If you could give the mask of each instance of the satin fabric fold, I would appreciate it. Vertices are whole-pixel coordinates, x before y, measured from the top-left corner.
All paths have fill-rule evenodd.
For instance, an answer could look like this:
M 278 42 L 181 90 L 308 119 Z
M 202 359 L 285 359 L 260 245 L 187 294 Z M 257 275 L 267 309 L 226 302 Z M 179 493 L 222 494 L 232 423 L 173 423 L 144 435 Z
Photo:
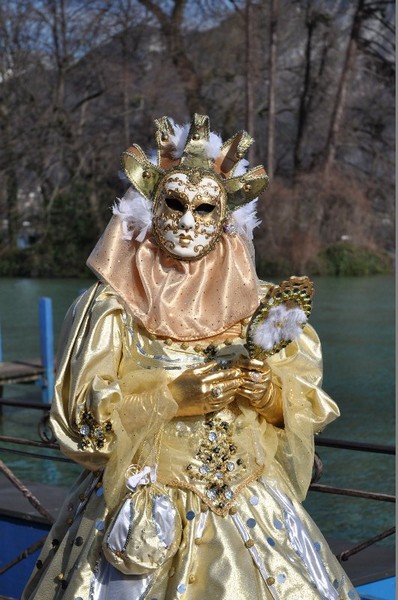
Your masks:
M 104 233 L 86 263 L 102 281 L 109 283 L 124 301 L 129 309 L 150 333 L 179 340 L 189 340 L 202 339 L 219 333 L 252 314 L 258 305 L 257 278 L 249 250 L 243 240 L 238 235 L 223 235 L 213 251 L 198 261 L 183 261 L 169 257 L 149 238 L 140 244 L 122 239 L 121 223 L 117 217 L 113 217 Z
M 157 485 L 150 485 L 149 488 L 145 486 L 126 498 L 107 529 L 102 547 L 103 554 L 111 565 L 124 574 L 141 576 L 155 571 L 178 550 L 181 539 L 181 521 L 180 516 L 166 492 Z
M 40 556 L 43 566 L 30 581 L 21 599 L 52 600 L 61 596 L 64 600 L 108 600 L 147 599 L 168 600 L 218 598 L 225 600 L 335 600 L 360 600 L 358 595 L 319 530 L 299 503 L 288 499 L 278 489 L 279 483 L 265 477 L 245 488 L 234 514 L 220 517 L 210 511 L 203 511 L 199 498 L 192 492 L 176 488 L 169 490 L 170 499 L 180 509 L 182 524 L 182 541 L 176 554 L 153 574 L 138 576 L 125 575 L 112 567 L 101 556 L 99 549 L 103 539 L 103 524 L 108 517 L 102 496 L 95 491 L 90 496 L 86 509 L 71 527 L 65 524 L 69 515 L 68 506 L 75 501 L 89 483 L 91 475 L 85 474 L 67 500 Z M 69 585 L 60 591 L 57 575 L 62 572 Z M 59 546 L 53 547 L 53 539 L 59 540 Z

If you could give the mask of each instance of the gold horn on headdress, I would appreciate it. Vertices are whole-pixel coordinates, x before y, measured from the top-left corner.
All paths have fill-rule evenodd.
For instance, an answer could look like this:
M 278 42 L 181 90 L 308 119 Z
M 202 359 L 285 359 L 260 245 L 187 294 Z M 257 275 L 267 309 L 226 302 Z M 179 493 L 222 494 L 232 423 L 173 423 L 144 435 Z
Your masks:
M 122 162 L 125 173 L 136 189 L 147 199 L 152 199 L 157 185 L 166 172 L 179 166 L 183 170 L 201 169 L 210 171 L 218 176 L 227 194 L 229 207 L 234 208 L 251 200 L 259 195 L 268 186 L 268 177 L 264 168 L 260 165 L 251 169 L 242 175 L 234 176 L 237 164 L 244 156 L 254 140 L 246 131 L 240 131 L 221 146 L 219 154 L 214 160 L 209 155 L 208 148 L 210 133 L 210 124 L 208 116 L 194 113 L 184 149 L 180 158 L 173 156 L 174 146 L 171 142 L 171 137 L 175 134 L 173 125 L 166 116 L 155 120 L 157 149 L 158 149 L 158 166 L 153 165 L 138 145 L 131 146 L 122 156 Z
M 151 199 L 157 184 L 160 179 L 164 174 L 164 171 L 151 163 L 143 151 L 139 146 L 135 144 L 122 154 L 122 165 L 127 176 L 136 189 L 147 199 Z
M 208 116 L 195 113 L 193 117 L 187 139 L 181 159 L 180 164 L 188 168 L 202 168 L 204 169 L 213 170 L 213 160 L 209 158 L 206 151 L 209 139 L 210 129 L 209 117 Z
M 240 131 L 222 145 L 221 151 L 214 164 L 214 169 L 226 178 L 231 176 L 237 164 L 244 156 L 254 141 L 254 139 L 245 131 Z
M 172 124 L 166 116 L 155 120 L 156 133 L 155 134 L 158 151 L 158 163 L 159 167 L 165 170 L 168 170 L 179 164 L 180 160 L 181 159 L 173 157 L 172 153 L 173 147 L 170 141 L 171 136 L 174 135 L 174 129 Z
M 227 179 L 223 182 L 228 198 L 228 204 L 231 208 L 235 208 L 257 197 L 260 193 L 266 189 L 269 179 L 263 166 L 260 165 L 251 169 L 241 176 L 234 177 Z

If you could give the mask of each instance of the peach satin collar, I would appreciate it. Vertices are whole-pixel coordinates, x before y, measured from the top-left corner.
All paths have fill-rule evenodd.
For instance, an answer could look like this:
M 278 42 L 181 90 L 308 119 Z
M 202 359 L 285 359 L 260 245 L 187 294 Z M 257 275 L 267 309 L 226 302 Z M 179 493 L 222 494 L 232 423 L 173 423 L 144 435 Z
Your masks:
M 257 276 L 245 244 L 239 236 L 223 235 L 213 251 L 197 261 L 187 262 L 166 256 L 149 237 L 142 243 L 122 240 L 121 224 L 118 217 L 114 216 L 87 261 L 88 266 L 99 278 L 112 286 L 135 316 L 149 332 L 159 336 L 180 340 L 190 340 L 201 339 L 218 334 L 244 318 L 250 316 L 258 306 Z

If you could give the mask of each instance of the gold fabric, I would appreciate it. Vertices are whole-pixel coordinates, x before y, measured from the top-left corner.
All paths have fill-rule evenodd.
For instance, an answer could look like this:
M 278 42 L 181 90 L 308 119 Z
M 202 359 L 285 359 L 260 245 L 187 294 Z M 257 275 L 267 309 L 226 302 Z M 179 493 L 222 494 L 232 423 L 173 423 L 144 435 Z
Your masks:
M 159 568 L 145 598 L 199 600 L 214 598 L 225 600 L 261 600 L 271 598 L 318 600 L 324 597 L 315 587 L 308 571 L 293 544 L 285 511 L 272 492 L 273 484 L 290 496 L 294 508 L 314 543 L 339 598 L 358 598 L 321 534 L 299 503 L 307 491 L 313 459 L 313 434 L 338 415 L 338 408 L 321 389 L 321 357 L 319 341 L 313 329 L 307 325 L 299 340 L 269 360 L 274 386 L 282 391 L 285 425 L 283 429 L 273 426 L 242 400 L 217 414 L 173 419 L 178 407 L 166 385 L 184 369 L 205 362 L 197 343 L 166 342 L 147 333 L 108 286 L 96 285 L 78 300 L 67 316 L 63 336 L 64 352 L 60 362 L 52 413 L 52 424 L 64 452 L 87 468 L 71 491 L 42 551 L 38 565 L 23 594 L 23 599 L 49 600 L 55 598 L 91 600 L 90 589 L 93 574 L 100 566 L 100 551 L 105 530 L 125 494 L 125 472 L 130 463 L 158 464 L 158 484 L 173 501 L 181 516 L 183 529 L 177 553 Z M 209 496 L 218 465 L 203 477 L 199 472 L 204 460 L 198 452 L 207 447 L 210 432 L 216 432 L 218 445 L 231 451 L 225 461 L 235 464 L 228 476 L 226 467 L 224 477 L 233 495 L 221 509 Z M 88 448 L 79 450 L 79 415 L 84 408 L 91 411 L 99 422 L 110 419 L 112 426 L 102 449 Z M 212 339 L 222 359 L 232 362 L 243 352 L 242 326 L 235 327 Z M 261 561 L 261 570 L 255 562 L 256 551 Z
M 213 250 L 199 261 L 189 262 L 169 257 L 149 238 L 143 244 L 122 240 L 121 223 L 117 217 L 113 217 L 103 235 L 86 263 L 103 282 L 108 282 L 124 301 L 129 309 L 148 331 L 156 335 L 182 340 L 202 339 L 220 333 L 254 312 L 258 305 L 256 273 L 245 245 L 239 236 L 223 235 Z
M 231 514 L 221 518 L 210 510 L 205 513 L 205 526 L 202 534 L 198 536 L 198 522 L 205 509 L 197 496 L 190 491 L 173 488 L 168 493 L 181 512 L 183 532 L 179 552 L 159 569 L 154 584 L 145 598 L 164 600 L 203 600 L 207 598 L 225 600 L 263 600 L 277 597 L 283 600 L 293 600 L 297 598 L 308 600 L 324 600 L 314 586 L 300 559 L 291 546 L 283 512 L 264 487 L 256 483 L 251 483 L 243 490 L 239 504 L 239 517 L 246 525 L 248 521 L 252 527 L 247 528 L 264 563 L 268 577 L 274 577 L 277 596 L 273 595 L 255 567 L 249 551 L 238 534 Z M 43 566 L 35 571 L 21 599 L 49 600 L 56 598 L 67 600 L 90 599 L 90 585 L 91 575 L 96 566 L 103 535 L 103 523 L 109 519 L 99 487 L 91 495 L 84 512 L 74 522 L 72 526 L 66 523 L 71 514 L 70 507 L 78 505 L 78 495 L 86 491 L 94 478 L 94 474 L 85 472 L 65 504 L 56 524 L 53 528 L 40 556 Z M 343 600 L 360 600 L 320 532 L 299 503 L 293 501 L 294 507 L 306 525 L 319 550 L 323 563 L 328 565 L 329 575 Z M 57 578 L 61 573 L 68 587 L 61 588 L 62 581 Z M 187 590 L 180 594 L 178 590 Z

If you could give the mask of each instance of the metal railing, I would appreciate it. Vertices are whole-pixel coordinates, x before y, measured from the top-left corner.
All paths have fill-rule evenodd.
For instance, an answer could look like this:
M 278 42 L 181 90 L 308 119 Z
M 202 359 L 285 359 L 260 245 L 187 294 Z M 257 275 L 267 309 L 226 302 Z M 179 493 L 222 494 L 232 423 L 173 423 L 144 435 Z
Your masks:
M 357 489 L 319 484 L 318 482 L 323 472 L 323 464 L 317 452 L 315 455 L 313 476 L 310 490 L 319 492 L 360 498 L 396 503 L 396 496 L 394 495 Z M 316 447 L 324 447 L 355 451 L 388 455 L 396 455 L 396 450 L 395 446 L 353 441 L 346 441 L 328 438 L 323 438 L 316 437 L 315 442 Z M 352 556 L 380 541 L 396 533 L 396 526 L 394 526 L 385 530 L 377 535 L 367 539 L 360 543 L 353 546 L 337 555 L 338 560 L 342 562 L 347 560 Z

